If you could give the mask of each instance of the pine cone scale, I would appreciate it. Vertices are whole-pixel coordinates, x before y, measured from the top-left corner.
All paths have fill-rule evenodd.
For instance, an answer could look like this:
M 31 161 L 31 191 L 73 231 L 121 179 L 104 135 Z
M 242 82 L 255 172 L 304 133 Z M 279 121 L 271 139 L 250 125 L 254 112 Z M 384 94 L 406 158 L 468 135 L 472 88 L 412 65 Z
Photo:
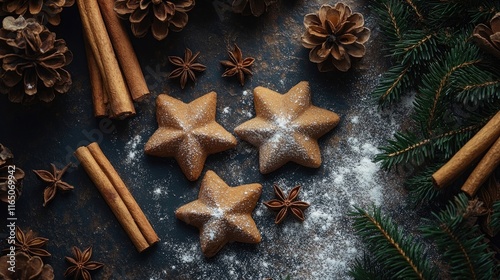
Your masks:
M 188 15 L 185 13 L 175 13 L 175 14 L 170 22 L 171 24 L 170 29 L 177 32 L 181 30 L 187 25 L 188 19 Z
M 153 11 L 156 18 L 157 19 L 161 22 L 164 22 L 167 18 L 169 13 L 167 13 L 170 11 L 175 11 L 175 5 L 172 9 L 172 5 L 168 5 L 167 3 L 161 3 L 161 4 L 153 6 Z
M 169 30 L 169 25 L 164 23 L 165 22 L 160 21 L 157 19 L 156 18 L 151 26 L 151 31 L 154 38 L 158 40 L 162 40 L 168 36 Z
M 132 24 L 137 24 L 143 22 L 148 15 L 149 15 L 149 11 L 148 10 L 144 10 L 138 9 L 139 10 L 135 10 L 130 16 L 129 19 Z
M 43 4 L 43 0 L 33 0 L 29 1 L 29 10 L 30 14 L 34 15 L 40 13 L 41 9 L 42 11 Z

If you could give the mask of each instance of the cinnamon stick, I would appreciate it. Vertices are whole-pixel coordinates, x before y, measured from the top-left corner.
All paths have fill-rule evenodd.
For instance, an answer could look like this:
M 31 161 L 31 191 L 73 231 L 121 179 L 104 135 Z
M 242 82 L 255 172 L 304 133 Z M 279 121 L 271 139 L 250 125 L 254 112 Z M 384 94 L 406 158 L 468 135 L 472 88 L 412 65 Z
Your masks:
M 471 197 L 475 195 L 477 191 L 486 181 L 489 177 L 500 164 L 500 138 L 498 138 L 488 151 L 483 157 L 476 167 L 470 175 L 462 187 L 461 190 Z
M 114 168 L 104 154 L 97 143 L 94 142 L 87 146 L 88 149 L 92 155 L 111 182 L 114 188 L 118 193 L 131 214 L 144 237 L 150 245 L 157 243 L 159 238 L 146 217 L 122 180 Z
M 127 32 L 114 10 L 114 0 L 98 0 L 99 7 L 108 32 L 108 34 L 120 65 L 131 95 L 134 101 L 139 101 L 145 98 L 149 93 L 147 85 L 138 60 L 133 48 Z
M 124 80 L 103 20 L 96 0 L 77 0 L 77 4 L 80 12 L 83 27 L 93 54 L 100 69 L 100 73 L 107 88 L 110 106 L 111 115 L 120 118 L 128 117 L 135 114 L 135 110 L 131 98 Z
M 149 222 L 136 202 L 130 194 L 124 196 L 120 193 L 128 192 L 123 182 L 109 161 L 102 152 L 97 143 L 95 142 L 86 147 L 82 146 L 75 151 L 75 155 L 107 203 L 130 238 L 137 250 L 141 252 L 148 248 L 160 240 L 152 228 Z
M 107 116 L 107 110 L 104 95 L 105 97 L 105 89 L 104 85 L 97 63 L 88 43 L 84 37 L 85 45 L 85 49 L 87 58 L 89 73 L 92 94 L 92 98 L 94 109 L 94 117 L 103 117 Z
M 469 167 L 471 163 L 477 160 L 484 152 L 489 149 L 500 136 L 500 110 L 491 120 L 455 154 L 448 162 L 432 175 L 432 178 L 435 188 L 442 188 L 447 186 L 453 182 L 459 175 Z

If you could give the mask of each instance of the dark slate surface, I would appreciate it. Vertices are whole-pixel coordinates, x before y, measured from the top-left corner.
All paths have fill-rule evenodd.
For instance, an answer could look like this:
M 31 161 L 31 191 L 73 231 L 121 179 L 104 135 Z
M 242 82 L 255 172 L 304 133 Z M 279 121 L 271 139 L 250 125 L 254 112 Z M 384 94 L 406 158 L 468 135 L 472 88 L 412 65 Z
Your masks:
M 373 16 L 367 7 L 355 1 L 347 1 L 355 10 L 364 13 L 367 26 L 373 29 L 366 57 L 347 73 L 319 73 L 315 65 L 308 60 L 308 51 L 300 45 L 300 37 L 303 31 L 302 19 L 306 13 L 315 12 L 324 1 L 281 1 L 260 18 L 246 17 L 232 14 L 225 0 L 199 1 L 189 15 L 189 23 L 181 33 L 172 33 L 161 43 L 149 36 L 132 40 L 152 94 L 136 107 L 137 116 L 121 121 L 98 120 L 93 117 L 85 55 L 83 49 L 81 25 L 76 7 L 65 9 L 60 27 L 50 29 L 57 32 L 58 37 L 64 38 L 74 54 L 74 60 L 68 68 L 72 75 L 74 84 L 73 89 L 50 104 L 18 105 L 9 103 L 6 96 L 0 96 L 0 142 L 11 148 L 15 155 L 15 162 L 27 172 L 23 196 L 17 203 L 18 224 L 23 228 L 29 228 L 50 239 L 47 248 L 53 256 L 45 260 L 54 267 L 56 279 L 60 279 L 67 266 L 64 259 L 73 244 L 81 248 L 94 245 L 94 259 L 104 262 L 107 266 L 94 274 L 96 279 L 169 279 L 173 278 L 238 279 L 257 279 L 265 276 L 278 278 L 289 274 L 298 278 L 314 278 L 316 268 L 311 268 L 303 258 L 295 256 L 283 257 L 271 243 L 286 244 L 293 236 L 283 232 L 284 238 L 279 242 L 273 221 L 274 215 L 260 205 L 262 213 L 257 220 L 258 227 L 275 235 L 268 234 L 260 245 L 230 244 L 213 259 L 207 261 L 201 256 L 197 230 L 176 220 L 173 213 L 177 207 L 196 198 L 200 181 L 190 182 L 183 176 L 175 160 L 145 156 L 142 152 L 143 145 L 156 129 L 154 100 L 159 93 L 166 93 L 188 102 L 212 90 L 218 93 L 218 120 L 229 131 L 254 115 L 251 92 L 255 86 L 264 86 L 283 93 L 303 79 L 310 82 L 314 103 L 338 113 L 342 118 L 340 126 L 320 139 L 320 146 L 333 145 L 341 151 L 351 129 L 345 117 L 354 114 L 370 114 L 369 110 L 361 112 L 353 111 L 362 98 L 367 104 L 368 95 L 385 65 Z M 84 171 L 73 156 L 73 150 L 96 140 L 119 173 L 152 223 L 162 241 L 148 252 L 139 254 Z M 259 181 L 265 187 L 261 201 L 272 199 L 272 183 L 284 180 L 288 182 L 321 181 L 327 171 L 323 167 L 316 170 L 289 164 L 275 172 L 265 176 L 258 173 L 258 155 L 255 148 L 241 141 L 236 149 L 211 156 L 207 160 L 205 169 L 213 169 L 231 186 Z M 166 76 L 172 68 L 167 59 L 169 55 L 183 56 L 185 46 L 201 53 L 199 61 L 207 66 L 207 70 L 199 76 L 196 84 L 189 82 L 185 90 L 181 90 L 177 80 L 167 80 Z M 52 161 L 61 168 L 68 162 L 74 163 L 63 179 L 75 186 L 75 190 L 68 193 L 59 193 L 47 207 L 42 207 L 44 186 L 30 170 L 35 169 L 48 169 Z M 235 78 L 221 78 L 223 68 L 218 61 L 227 59 L 226 49 L 235 43 L 240 46 L 245 56 L 255 56 L 254 74 L 242 87 Z M 175 244 L 190 244 L 195 259 L 190 261 L 180 256 L 183 249 Z M 256 264 L 256 255 L 266 255 L 268 265 Z M 345 277 L 345 270 L 330 275 Z M 344 217 L 342 227 L 348 228 L 349 221 Z M 367 127 L 365 131 L 379 137 L 376 132 Z M 289 221 L 293 230 L 301 224 Z M 1 216 L 6 213 L 1 207 Z

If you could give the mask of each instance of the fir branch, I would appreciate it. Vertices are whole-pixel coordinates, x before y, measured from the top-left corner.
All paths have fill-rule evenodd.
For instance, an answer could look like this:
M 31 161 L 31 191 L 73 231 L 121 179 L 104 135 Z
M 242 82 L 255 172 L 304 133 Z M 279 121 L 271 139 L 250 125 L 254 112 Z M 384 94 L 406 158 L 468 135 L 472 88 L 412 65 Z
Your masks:
M 442 61 L 437 61 L 429 66 L 429 72 L 423 76 L 420 88 L 415 100 L 415 112 L 414 119 L 423 125 L 427 133 L 431 136 L 435 127 L 441 120 L 445 111 L 443 107 L 443 97 L 445 94 L 445 88 L 448 84 L 450 77 L 457 71 L 464 68 L 472 66 L 480 62 L 479 51 L 475 45 L 463 41 L 459 39 L 456 46 L 447 53 Z
M 437 213 L 433 213 L 433 219 L 424 219 L 425 225 L 420 228 L 424 237 L 434 240 L 436 244 L 442 253 L 443 259 L 448 262 L 451 268 L 450 273 L 452 279 L 493 279 L 495 265 L 492 253 L 487 251 L 487 244 L 483 242 L 484 236 L 480 234 L 479 230 L 477 226 L 468 226 L 466 220 L 470 215 L 468 206 L 469 202 L 465 194 L 461 194 L 455 197 L 454 203 L 450 203 L 444 210 Z
M 489 226 L 491 229 L 493 234 L 492 235 L 492 236 L 496 236 L 499 232 L 500 234 L 500 201 L 497 201 L 493 203 L 493 213 L 492 213 L 490 222 Z
M 364 254 L 362 259 L 356 258 L 353 264 L 351 264 L 349 269 L 348 274 L 356 280 L 388 280 L 393 279 L 391 274 L 390 276 L 387 271 L 383 269 L 366 254 Z
M 419 20 L 419 21 L 423 21 L 424 20 L 423 16 L 419 10 L 419 9 L 412 0 L 406 0 L 407 4 L 411 7 Z
M 379 83 L 375 89 L 372 93 L 373 97 L 377 99 L 381 107 L 392 103 L 399 100 L 402 94 L 406 92 L 412 85 L 408 73 L 409 66 L 397 65 L 390 68 L 382 77 Z
M 436 153 L 440 152 L 444 154 L 443 158 L 448 158 L 469 139 L 472 137 L 473 133 L 480 129 L 485 122 L 484 118 L 482 121 L 457 129 L 448 131 L 430 138 L 420 139 L 410 132 L 402 133 L 398 133 L 394 134 L 395 140 L 388 140 L 388 146 L 378 148 L 383 152 L 375 156 L 375 162 L 381 162 L 382 168 L 389 170 L 394 166 L 403 163 L 408 163 L 412 162 L 416 165 L 420 165 L 427 159 L 433 159 Z
M 377 162 L 381 162 L 382 168 L 389 170 L 394 166 L 403 163 L 408 163 L 412 161 L 417 165 L 420 165 L 427 157 L 433 158 L 433 150 L 430 146 L 432 140 L 428 139 L 420 140 L 413 134 L 409 132 L 403 133 L 398 133 L 394 134 L 395 140 L 388 140 L 388 146 L 378 148 L 384 152 L 382 154 L 377 154 L 374 160 Z
M 390 217 L 382 217 L 380 209 L 375 209 L 372 215 L 361 209 L 356 207 L 354 211 L 348 213 L 354 220 L 353 226 L 358 235 L 364 240 L 374 258 L 374 261 L 396 279 L 436 279 L 436 271 L 427 259 L 423 246 L 396 226 Z
M 372 5 L 373 9 L 376 13 L 379 19 L 379 23 L 381 27 L 381 31 L 385 38 L 386 43 L 392 46 L 400 42 L 404 33 L 408 30 L 408 24 L 411 20 L 412 16 L 407 7 L 402 1 L 396 0 L 372 0 Z
M 436 28 L 448 26 L 456 26 L 456 25 L 464 22 L 468 22 L 468 10 L 472 7 L 477 5 L 477 0 L 426 0 L 425 3 L 427 13 L 426 13 L 428 21 L 429 26 Z
M 434 187 L 431 176 L 444 164 L 440 163 L 441 164 L 434 164 L 426 166 L 422 171 L 420 171 L 415 175 L 410 178 L 406 181 L 405 186 L 409 191 L 409 199 L 411 203 L 414 207 L 423 205 L 428 204 L 439 196 L 443 191 Z
M 476 24 L 479 23 L 483 23 L 488 21 L 498 12 L 500 12 L 500 1 L 481 0 L 479 4 L 478 2 L 478 6 L 473 7 L 468 10 L 471 20 L 471 22 Z
M 500 99 L 500 76 L 496 76 L 487 71 L 479 69 L 480 73 L 468 73 L 463 71 L 457 80 L 453 82 L 457 94 L 455 98 L 458 102 L 476 104 L 484 102 L 491 102 Z
M 412 30 L 404 33 L 401 43 L 395 45 L 393 51 L 393 55 L 400 56 L 403 64 L 412 66 L 422 64 L 427 64 L 429 60 L 434 59 L 438 53 L 438 41 L 436 35 L 420 30 Z

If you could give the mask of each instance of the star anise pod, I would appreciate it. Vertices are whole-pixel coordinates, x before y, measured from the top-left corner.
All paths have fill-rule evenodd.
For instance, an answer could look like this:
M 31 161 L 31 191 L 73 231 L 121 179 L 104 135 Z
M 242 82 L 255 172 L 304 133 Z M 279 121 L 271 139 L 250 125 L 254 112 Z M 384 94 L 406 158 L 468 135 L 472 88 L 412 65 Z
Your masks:
M 169 62 L 178 67 L 169 74 L 168 78 L 172 79 L 176 78 L 180 78 L 180 84 L 183 90 L 187 82 L 188 76 L 195 83 L 196 79 L 194 71 L 202 72 L 206 70 L 206 66 L 200 63 L 195 62 L 200 53 L 200 51 L 193 55 L 192 51 L 188 48 L 186 48 L 184 58 L 183 60 L 181 57 L 175 56 L 168 56 Z
M 248 68 L 254 63 L 255 59 L 251 57 L 243 58 L 242 53 L 240 49 L 235 43 L 233 51 L 228 50 L 229 58 L 230 56 L 230 61 L 227 60 L 221 61 L 221 64 L 226 67 L 228 67 L 224 73 L 223 73 L 222 77 L 227 77 L 231 76 L 238 75 L 238 79 L 241 85 L 244 85 L 244 74 L 251 75 L 253 74 Z
M 95 270 L 100 268 L 104 266 L 104 264 L 99 262 L 94 261 L 90 261 L 92 254 L 92 247 L 87 248 L 83 252 L 78 248 L 75 245 L 72 249 L 74 257 L 66 257 L 66 260 L 72 264 L 70 267 L 68 267 L 64 274 L 65 278 L 73 274 L 75 279 L 91 280 L 92 278 L 89 271 Z
M 21 251 L 26 253 L 31 256 L 39 256 L 44 257 L 52 255 L 46 250 L 41 248 L 47 243 L 48 239 L 43 237 L 38 237 L 36 233 L 29 229 L 25 234 L 20 227 L 16 227 L 16 244 L 15 242 L 16 251 Z
M 43 181 L 50 184 L 44 189 L 44 202 L 43 207 L 54 198 L 56 193 L 58 189 L 62 191 L 68 191 L 74 189 L 73 186 L 61 180 L 61 178 L 67 170 L 71 164 L 66 165 L 62 170 L 57 169 L 55 165 L 51 163 L 52 169 L 52 173 L 46 170 L 33 170 L 34 173 Z
M 296 201 L 301 187 L 299 186 L 294 187 L 290 192 L 288 196 L 285 195 L 280 187 L 274 184 L 274 190 L 277 198 L 263 203 L 271 210 L 279 211 L 274 222 L 278 225 L 286 217 L 289 211 L 297 218 L 302 221 L 305 219 L 303 210 L 307 209 L 310 205 L 308 203 L 301 201 Z

